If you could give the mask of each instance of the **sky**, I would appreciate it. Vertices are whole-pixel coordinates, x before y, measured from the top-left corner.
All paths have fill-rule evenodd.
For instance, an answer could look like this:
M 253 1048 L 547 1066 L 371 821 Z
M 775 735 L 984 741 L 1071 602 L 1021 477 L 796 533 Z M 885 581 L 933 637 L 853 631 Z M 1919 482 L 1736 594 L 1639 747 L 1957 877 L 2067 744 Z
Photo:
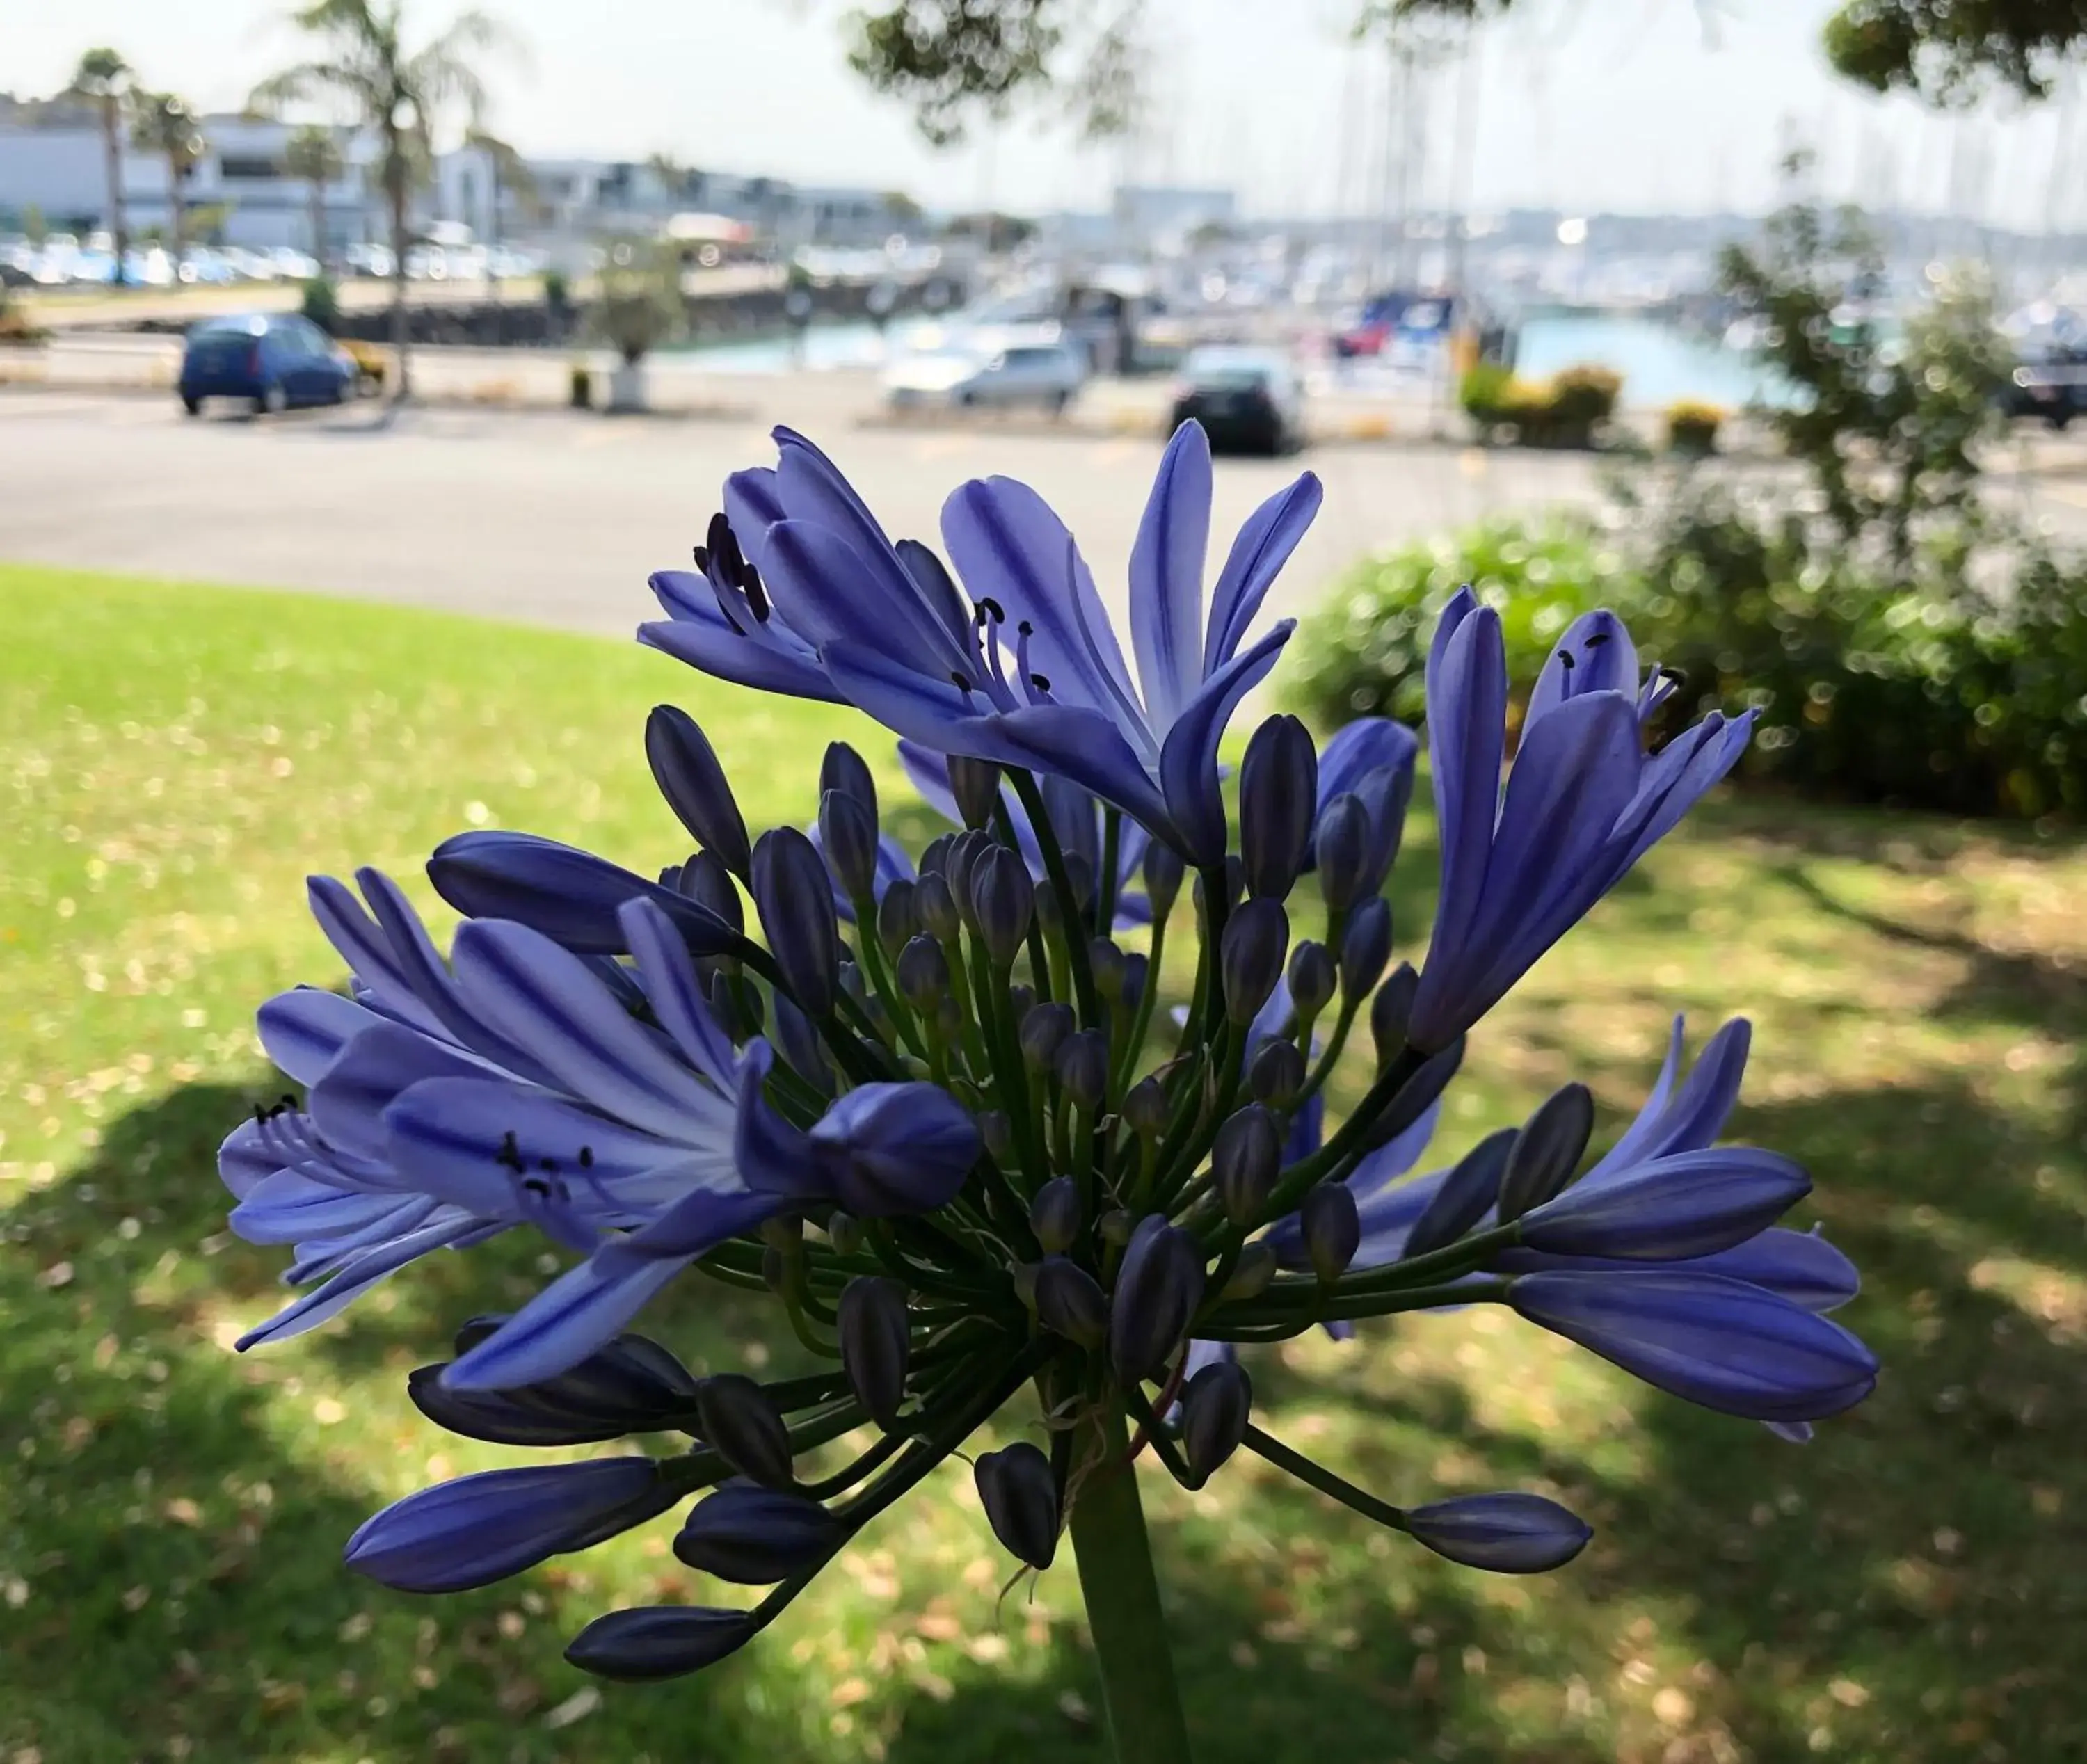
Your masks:
M 1518 0 L 1513 16 L 1482 30 L 1469 61 L 1416 79 L 1388 144 L 1385 128 L 1400 85 L 1386 56 L 1350 45 L 1342 27 L 1354 0 L 1147 0 L 1152 70 L 1146 121 L 1133 141 L 1088 147 L 1034 120 L 1014 120 L 972 146 L 938 153 L 918 139 L 903 108 L 870 93 L 845 66 L 839 0 L 481 0 L 529 46 L 526 66 L 492 68 L 496 129 L 529 153 L 638 159 L 660 151 L 698 167 L 908 190 L 933 207 L 1100 207 L 1119 178 L 1234 186 L 1252 213 L 1375 212 L 1388 202 L 1402 145 L 1415 194 L 1430 206 L 1530 207 L 1632 212 L 1760 211 L 1776 197 L 1778 161 L 1795 144 L 1814 148 L 1824 193 L 1872 206 L 1954 211 L 2028 229 L 2087 224 L 2087 180 L 2060 173 L 2087 151 L 2087 119 L 2065 100 L 2036 110 L 1995 100 L 1969 118 L 1935 118 L 1909 100 L 1880 100 L 1850 90 L 1826 70 L 1818 36 L 1832 0 Z M 254 81 L 298 53 L 280 6 L 239 0 L 0 0 L 0 89 L 31 95 L 60 87 L 83 47 L 117 47 L 154 87 L 177 90 L 198 109 L 236 108 Z M 452 0 L 407 0 L 409 15 L 433 30 L 452 15 Z

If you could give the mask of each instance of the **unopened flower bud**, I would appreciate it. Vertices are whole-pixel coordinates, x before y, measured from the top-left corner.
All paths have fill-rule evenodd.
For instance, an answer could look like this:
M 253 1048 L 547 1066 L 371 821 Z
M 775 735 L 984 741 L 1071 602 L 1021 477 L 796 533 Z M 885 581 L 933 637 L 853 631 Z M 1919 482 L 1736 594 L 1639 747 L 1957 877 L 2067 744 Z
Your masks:
M 1381 985 L 1371 1002 L 1370 1025 L 1379 1069 L 1382 1069 L 1406 1046 L 1407 1031 L 1419 977 L 1410 964 L 1402 963 Z
M 1509 1223 L 1554 1198 L 1568 1185 L 1586 1148 L 1594 1123 L 1594 1106 L 1590 1093 L 1584 1084 L 1570 1083 L 1551 1094 L 1529 1118 L 1510 1153 L 1500 1185 L 1498 1213 L 1502 1224 Z
M 1303 1089 L 1308 1075 L 1305 1058 L 1296 1045 L 1288 1040 L 1270 1040 L 1262 1043 L 1249 1062 L 1247 1076 L 1249 1091 L 1257 1101 L 1278 1109 L 1287 1107 Z
M 964 1013 L 953 995 L 945 994 L 933 1009 L 937 1032 L 946 1044 L 954 1047 L 960 1041 L 965 1021 Z
M 1032 1443 L 1019 1442 L 1000 1451 L 979 1455 L 974 1467 L 975 1485 L 996 1537 L 1016 1558 L 1039 1570 L 1048 1568 L 1056 1554 L 1061 1502 L 1048 1457 Z
M 1317 1018 L 1334 995 L 1338 979 L 1334 958 L 1324 944 L 1308 940 L 1299 942 L 1291 952 L 1288 970 L 1288 985 L 1298 1024 L 1307 1026 Z
M 1071 1177 L 1058 1176 L 1041 1185 L 1032 1199 L 1030 1209 L 1030 1223 L 1040 1246 L 1048 1254 L 1058 1255 L 1069 1249 L 1078 1237 L 1083 1215 L 1078 1186 Z
M 1434 1552 L 1462 1566 L 1504 1573 L 1539 1573 L 1560 1567 L 1577 1555 L 1592 1536 L 1591 1528 L 1562 1506 L 1543 1498 L 1517 1491 L 1454 1498 L 1414 1509 L 1406 1515 L 1408 1534 Z
M 954 896 L 946 873 L 930 872 L 923 875 L 916 884 L 914 899 L 915 913 L 924 934 L 945 944 L 953 944 L 961 933 L 962 923 L 956 905 Z
M 869 767 L 859 753 L 849 744 L 837 741 L 829 744 L 822 756 L 819 782 L 822 799 L 827 793 L 838 792 L 860 803 L 874 824 L 877 818 L 878 803 L 877 790 Z
M 1177 899 L 1185 872 L 1183 859 L 1171 846 L 1155 838 L 1147 846 L 1142 865 L 1142 876 L 1154 926 L 1164 922 Z
M 1040 1323 L 1082 1349 L 1098 1348 L 1108 1335 L 1109 1302 L 1097 1283 L 1086 1270 L 1061 1255 L 1047 1255 L 1037 1268 L 1034 1304 Z
M 1077 1106 L 1090 1115 L 1099 1108 L 1106 1095 L 1109 1074 L 1109 1050 L 1107 1037 L 1098 1030 L 1085 1029 L 1068 1036 L 1056 1053 L 1056 1070 L 1066 1093 Z
M 958 835 L 953 833 L 937 835 L 922 851 L 917 866 L 918 875 L 923 876 L 931 874 L 941 875 L 945 873 L 947 854 Z
M 1010 1270 L 1010 1281 L 1018 1301 L 1027 1310 L 1034 1313 L 1036 1307 L 1035 1293 L 1039 1263 L 1026 1263 L 1014 1265 Z
M 775 1041 L 780 1053 L 793 1070 L 821 1093 L 830 1095 L 834 1084 L 819 1033 L 809 1019 L 791 1001 L 787 995 L 779 991 L 775 996 Z
M 736 1472 L 768 1487 L 788 1488 L 795 1480 L 790 1444 L 783 1417 L 766 1391 L 755 1381 L 738 1374 L 721 1374 L 702 1380 L 695 1394 L 698 1437 Z
M 1035 883 L 1034 909 L 1039 923 L 1047 933 L 1057 933 L 1062 930 L 1065 922 L 1055 885 L 1048 878 Z
M 1314 836 L 1315 855 L 1321 897 L 1329 910 L 1340 911 L 1351 905 L 1360 897 L 1363 882 L 1370 862 L 1372 836 L 1368 816 L 1361 801 L 1351 793 L 1344 791 L 1334 796 L 1320 812 Z
M 998 969 L 1010 966 L 1020 952 L 1029 931 L 1033 912 L 1034 886 L 1024 862 L 1014 850 L 996 844 L 978 855 L 970 869 L 970 892 L 973 920 L 990 962 Z
M 1004 1112 L 997 1110 L 983 1112 L 977 1117 L 981 1138 L 987 1151 L 997 1161 L 1004 1160 L 1013 1148 L 1013 1133 L 1010 1120 Z
M 989 836 L 974 830 L 958 834 L 948 850 L 943 873 L 962 924 L 967 927 L 975 926 L 971 889 L 975 868 L 980 859 L 988 852 L 1001 849 Z
M 1249 740 L 1240 773 L 1240 845 L 1248 893 L 1254 897 L 1280 901 L 1287 897 L 1302 866 L 1311 833 L 1317 798 L 1317 756 L 1308 732 L 1295 716 L 1275 715 L 1263 721 Z
M 727 866 L 714 851 L 704 850 L 693 854 L 680 868 L 676 885 L 679 891 L 724 922 L 735 931 L 743 931 L 745 920 L 740 894 Z
M 1066 877 L 1073 893 L 1076 917 L 1085 914 L 1094 901 L 1095 880 L 1094 866 L 1087 858 L 1078 851 L 1069 851 L 1064 854 Z
M 1251 1380 L 1236 1360 L 1220 1360 L 1203 1367 L 1187 1382 L 1181 1395 L 1181 1435 L 1183 1452 L 1191 1472 L 1199 1479 L 1209 1477 L 1233 1455 L 1242 1442 L 1251 1415 Z
M 1006 995 L 1010 1015 L 1018 1024 L 1038 1000 L 1034 987 L 1024 983 L 1015 983 L 1009 986 Z
M 1241 1300 L 1257 1297 L 1268 1289 L 1279 1268 L 1279 1260 L 1274 1250 L 1264 1242 L 1257 1240 L 1243 1246 L 1231 1273 L 1221 1294 L 1226 1301 Z
M 830 1244 L 838 1255 L 851 1256 L 860 1253 L 864 1245 L 864 1233 L 861 1222 L 852 1215 L 837 1208 L 828 1216 L 825 1227 Z
M 690 1674 L 730 1655 L 758 1633 L 758 1626 L 750 1613 L 742 1610 L 672 1605 L 626 1608 L 612 1612 L 590 1622 L 567 1647 L 564 1656 L 570 1664 L 595 1676 L 617 1681 L 649 1682 Z
M 753 1483 L 732 1482 L 719 1488 L 693 1508 L 673 1544 L 674 1553 L 685 1565 L 737 1584 L 770 1585 L 817 1566 L 836 1550 L 848 1535 L 849 1528 L 816 1502 L 796 1493 L 768 1489 Z
M 708 740 L 692 718 L 674 706 L 659 705 L 648 717 L 645 739 L 647 760 L 664 799 L 690 833 L 734 873 L 748 877 L 750 861 L 747 829 L 725 774 Z
M 1471 1230 L 1497 1199 L 1504 1173 L 1518 1136 L 1517 1129 L 1504 1128 L 1487 1136 L 1453 1166 L 1410 1231 L 1403 1252 L 1406 1259 L 1426 1255 L 1457 1242 Z
M 1248 901 L 1233 912 L 1225 925 L 1220 947 L 1219 965 L 1227 1016 L 1235 1025 L 1243 1027 L 1250 1023 L 1269 998 L 1283 973 L 1288 940 L 1287 917 L 1279 901 L 1265 897 Z
M 727 1036 L 735 1043 L 743 1043 L 763 1032 L 766 1010 L 761 995 L 752 988 L 735 986 L 733 974 L 720 971 L 712 975 L 706 994 L 712 1014 Z
M 1035 1005 L 1020 1019 L 1017 1037 L 1025 1065 L 1032 1072 L 1044 1072 L 1054 1068 L 1060 1051 L 1075 1027 L 1076 1019 L 1071 1006 L 1060 1001 Z
M 838 923 L 826 865 L 808 837 L 787 826 L 762 834 L 753 854 L 753 889 L 763 931 L 777 966 L 796 1001 L 810 1016 L 822 1018 L 833 1010 L 837 987 Z
M 1339 954 L 1339 978 L 1343 1002 L 1359 1001 L 1376 986 L 1389 961 L 1393 929 L 1390 903 L 1381 895 L 1368 897 L 1352 908 L 1342 940 Z
M 1163 1085 L 1154 1077 L 1148 1076 L 1130 1089 L 1121 1104 L 1121 1117 L 1132 1131 L 1143 1137 L 1152 1138 L 1163 1131 L 1172 1114 Z
M 894 1427 L 904 1399 L 911 1343 L 906 1289 L 897 1280 L 884 1276 L 857 1276 L 843 1289 L 837 1307 L 836 1327 L 843 1369 L 857 1400 L 881 1427 Z
M 1096 991 L 1103 1001 L 1114 1003 L 1124 998 L 1127 961 L 1123 951 L 1112 940 L 1098 936 L 1089 942 L 1090 969 Z
M 1236 1111 L 1221 1124 L 1210 1154 L 1213 1188 L 1228 1218 L 1236 1225 L 1250 1225 L 1257 1220 L 1274 1185 L 1281 1162 L 1282 1133 L 1270 1110 L 1257 1103 Z
M 1134 952 L 1125 956 L 1120 1002 L 1125 1012 L 1134 1012 L 1139 1005 L 1150 976 L 1150 957 L 1145 954 Z
M 568 1446 L 600 1442 L 677 1425 L 693 1398 L 695 1381 L 671 1353 L 647 1338 L 628 1334 L 618 1336 L 566 1370 L 540 1381 L 502 1391 L 455 1391 L 443 1384 L 444 1363 L 416 1368 L 408 1375 L 408 1395 L 424 1416 L 450 1432 L 493 1443 L 530 1447 Z M 503 1318 L 475 1319 L 457 1334 L 456 1352 L 461 1355 L 484 1339 Z
M 1001 776 L 1000 766 L 992 762 L 953 754 L 948 758 L 947 767 L 950 790 L 967 828 L 982 829 L 990 825 L 1001 790 Z
M 1117 1248 L 1126 1246 L 1135 1228 L 1136 1220 L 1126 1209 L 1115 1208 L 1103 1213 L 1097 1223 L 1097 1233 L 1104 1242 Z
M 1133 1229 L 1117 1275 L 1111 1310 L 1108 1339 L 1112 1361 L 1120 1377 L 1140 1380 L 1156 1374 L 1181 1341 L 1201 1299 L 1206 1278 L 1202 1251 L 1193 1236 L 1154 1213 L 1140 1221 Z
M 894 957 L 909 939 L 920 930 L 914 902 L 915 884 L 903 878 L 890 882 L 877 905 L 876 933 L 886 952 Z
M 900 992 L 917 1011 L 933 1011 L 949 993 L 951 979 L 950 965 L 944 948 L 931 935 L 915 935 L 902 948 L 896 963 L 896 982 Z
M 1355 1195 L 1344 1182 L 1321 1182 L 1306 1194 L 1300 1209 L 1300 1221 L 1305 1251 L 1316 1274 L 1322 1282 L 1332 1282 L 1347 1269 L 1359 1247 L 1361 1231 L 1359 1212 Z

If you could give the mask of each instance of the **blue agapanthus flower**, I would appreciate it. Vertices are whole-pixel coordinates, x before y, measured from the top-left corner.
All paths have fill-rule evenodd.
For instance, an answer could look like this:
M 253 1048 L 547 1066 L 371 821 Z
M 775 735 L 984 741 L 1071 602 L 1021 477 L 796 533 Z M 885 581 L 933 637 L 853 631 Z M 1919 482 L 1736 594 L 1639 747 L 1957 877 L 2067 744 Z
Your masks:
M 302 1093 L 261 1106 L 223 1149 L 236 1229 L 293 1249 L 300 1297 L 249 1342 L 309 1329 L 419 1255 L 529 1229 L 565 1264 L 513 1313 L 471 1318 L 408 1387 L 422 1414 L 453 1432 L 522 1451 L 651 1441 L 642 1451 L 489 1472 L 425 1489 L 375 1515 L 348 1544 L 351 1568 L 422 1593 L 476 1587 L 675 1514 L 676 1560 L 725 1585 L 770 1588 L 749 1605 L 659 1604 L 600 1617 L 567 1651 L 587 1671 L 637 1681 L 696 1672 L 748 1643 L 873 1519 L 1031 1389 L 1017 1438 L 971 1460 L 988 1523 L 1025 1570 L 1048 1570 L 1069 1535 L 1100 1650 L 1161 1625 L 1129 1462 L 1142 1451 L 1193 1489 L 1243 1451 L 1451 1561 L 1493 1573 L 1548 1572 L 1578 1555 L 1592 1528 L 1548 1490 L 1451 1491 L 1401 1506 L 1355 1485 L 1260 1425 L 1252 1372 L 1258 1346 L 1409 1312 L 1499 1305 L 1673 1395 L 1799 1437 L 1871 1390 L 1876 1358 L 1829 1313 L 1855 1296 L 1854 1270 L 1823 1238 L 1780 1222 L 1810 1191 L 1807 1172 L 1771 1149 L 1723 1143 L 1748 1050 L 1747 1024 L 1727 1023 L 1687 1067 L 1681 1024 L 1645 1106 L 1598 1158 L 1592 1095 L 1572 1084 L 1451 1161 L 1428 1157 L 1467 1042 L 1492 1005 L 1733 764 L 1748 731 L 1711 716 L 1649 756 L 1643 731 L 1668 683 L 1642 684 L 1627 633 L 1606 613 L 1574 625 L 1538 683 L 1502 791 L 1508 709 L 1497 617 L 1466 594 L 1451 604 L 1430 658 L 1428 714 L 1442 849 L 1441 897 L 1423 970 L 1400 960 L 1386 886 L 1415 776 L 1413 735 L 1372 718 L 1319 744 L 1295 718 L 1263 719 L 1240 756 L 1236 830 L 1218 795 L 1218 742 L 1284 638 L 1247 629 L 1318 499 L 1308 477 L 1249 520 L 1202 611 L 1210 465 L 1193 427 L 1167 449 L 1132 562 L 1132 675 L 1073 542 L 1034 492 L 1000 479 L 961 487 L 943 522 L 954 573 L 925 545 L 889 540 L 830 461 L 786 430 L 779 467 L 735 476 L 693 574 L 655 578 L 669 616 L 646 640 L 721 678 L 862 706 L 901 737 L 900 764 L 951 829 L 916 850 L 900 842 L 866 762 L 843 743 L 825 753 L 809 824 L 749 829 L 710 741 L 684 712 L 659 706 L 644 731 L 655 781 L 696 849 L 638 871 L 534 835 L 484 829 L 443 843 L 428 878 L 462 919 L 446 956 L 384 876 L 312 884 L 313 909 L 349 971 L 345 992 L 300 988 L 262 1006 L 263 1045 Z M 813 1368 L 785 1378 L 690 1368 L 638 1323 L 671 1333 L 668 1288 L 764 1294 Z M 1160 1676 L 1111 1667 L 1114 1730 L 1179 1733 Z M 1333 1076 L 1368 1040 L 1367 1089 L 1335 1118 Z

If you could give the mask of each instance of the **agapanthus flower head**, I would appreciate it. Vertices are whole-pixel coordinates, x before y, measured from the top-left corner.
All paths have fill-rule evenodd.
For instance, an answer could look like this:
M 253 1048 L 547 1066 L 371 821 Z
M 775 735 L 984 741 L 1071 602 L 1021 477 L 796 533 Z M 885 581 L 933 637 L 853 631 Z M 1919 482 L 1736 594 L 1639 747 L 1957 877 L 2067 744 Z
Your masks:
M 261 1007 L 262 1044 L 293 1084 L 227 1139 L 220 1165 L 242 1235 L 294 1246 L 290 1279 L 312 1289 L 248 1340 L 296 1334 L 428 1251 L 531 1230 L 566 1265 L 510 1315 L 472 1319 L 409 1388 L 429 1421 L 509 1448 L 647 1446 L 446 1481 L 386 1509 L 350 1540 L 354 1567 L 412 1591 L 474 1587 L 671 1515 L 682 1564 L 764 1594 L 740 1610 L 671 1604 L 604 1614 L 574 1639 L 568 1657 L 605 1677 L 647 1681 L 701 1669 L 748 1643 L 869 1523 L 962 1452 L 993 1532 L 1024 1571 L 1048 1570 L 1069 1531 L 1090 1579 L 1083 1524 L 1120 1524 L 1137 1454 L 1196 1489 L 1247 1452 L 1462 1566 L 1526 1574 L 1568 1562 L 1590 1528 L 1547 1494 L 1513 1491 L 1392 1505 L 1285 1445 L 1257 1413 L 1249 1357 L 1261 1344 L 1411 1311 L 1500 1305 L 1667 1392 L 1795 1434 L 1867 1394 L 1876 1361 L 1828 1312 L 1854 1296 L 1854 1271 L 1822 1238 L 1777 1223 L 1809 1190 L 1804 1171 L 1769 1150 L 1724 1144 L 1750 1033 L 1727 1024 L 1684 1075 L 1681 1027 L 1644 1109 L 1591 1164 L 1592 1097 L 1568 1083 L 1524 1120 L 1429 1155 L 1467 1044 L 1490 1004 L 1731 764 L 1746 728 L 1709 720 L 1648 758 L 1640 731 L 1653 703 L 1620 625 L 1598 614 L 1569 630 L 1539 684 L 1503 796 L 1504 690 L 1495 615 L 1463 595 L 1444 617 L 1428 680 L 1444 880 L 1424 971 L 1400 962 L 1384 884 L 1399 850 L 1416 744 L 1398 724 L 1368 718 L 1318 745 L 1294 719 L 1265 721 L 1246 752 L 1236 839 L 1218 790 L 1218 742 L 1283 640 L 1248 630 L 1318 498 L 1308 477 L 1252 516 L 1202 609 L 1210 464 L 1193 425 L 1167 448 L 1131 560 L 1132 674 L 1073 540 L 1034 492 L 999 479 L 962 486 L 945 510 L 952 571 L 922 544 L 891 542 L 829 460 L 786 430 L 777 467 L 737 475 L 690 573 L 655 578 L 670 616 L 647 640 L 711 672 L 769 689 L 855 702 L 903 736 L 902 765 L 954 828 L 915 853 L 898 841 L 867 762 L 843 744 L 823 757 L 812 825 L 748 829 L 711 742 L 681 712 L 655 710 L 645 744 L 660 790 L 699 847 L 646 873 L 531 835 L 486 830 L 439 847 L 429 879 L 463 918 L 446 957 L 387 878 L 312 883 L 312 910 L 350 972 L 346 992 L 299 988 Z M 766 1300 L 816 1364 L 800 1376 L 687 1366 L 633 1323 L 667 1287 L 709 1280 Z M 1330 1121 L 1335 1063 L 1369 1030 L 1361 1100 Z M 974 1441 L 1028 1387 L 1037 1398 L 992 1450 Z

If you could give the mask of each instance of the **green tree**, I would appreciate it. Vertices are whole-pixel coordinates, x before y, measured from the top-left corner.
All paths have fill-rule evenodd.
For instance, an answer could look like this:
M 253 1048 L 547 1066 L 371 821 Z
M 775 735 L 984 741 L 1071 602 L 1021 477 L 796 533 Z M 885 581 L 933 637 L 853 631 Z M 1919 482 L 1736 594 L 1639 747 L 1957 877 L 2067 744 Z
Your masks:
M 122 177 L 123 110 L 134 80 L 133 70 L 117 51 L 107 46 L 90 49 L 81 56 L 69 86 L 70 92 L 98 105 L 103 138 L 108 219 L 115 260 L 113 282 L 121 286 L 125 279 L 125 261 L 128 244 Z
M 489 244 L 499 244 L 502 237 L 503 197 L 510 193 L 523 202 L 533 202 L 536 194 L 536 180 L 523 156 L 510 142 L 476 125 L 466 132 L 466 144 L 479 150 L 486 158 L 490 181 L 488 211 L 491 224 Z
M 1933 102 L 1948 104 L 1967 100 L 1997 85 L 2034 100 L 2049 96 L 2061 71 L 2087 50 L 2087 0 L 1847 0 L 1825 28 L 1827 53 L 1837 72 L 1876 90 L 1911 90 Z
M 475 125 L 486 110 L 485 89 L 475 60 L 485 54 L 519 50 L 514 38 L 493 18 L 474 10 L 459 14 L 444 30 L 413 50 L 408 48 L 403 0 L 311 0 L 289 16 L 318 46 L 314 57 L 281 70 L 254 89 L 252 107 L 267 114 L 288 105 L 329 100 L 346 105 L 379 142 L 376 174 L 387 207 L 393 261 L 391 339 L 398 368 L 395 397 L 410 396 L 409 339 L 406 299 L 406 257 L 412 241 L 409 221 L 411 194 L 430 169 L 433 134 L 450 113 L 461 109 Z
M 285 168 L 290 176 L 304 181 L 307 189 L 311 253 L 323 270 L 328 260 L 325 217 L 325 187 L 340 177 L 344 168 L 345 160 L 335 130 L 322 125 L 305 125 L 297 129 L 289 138 L 285 151 Z
M 186 245 L 186 195 L 188 181 L 206 150 L 206 143 L 186 103 L 172 92 L 134 90 L 130 95 L 131 138 L 134 146 L 163 157 L 168 168 L 169 248 L 177 265 Z

